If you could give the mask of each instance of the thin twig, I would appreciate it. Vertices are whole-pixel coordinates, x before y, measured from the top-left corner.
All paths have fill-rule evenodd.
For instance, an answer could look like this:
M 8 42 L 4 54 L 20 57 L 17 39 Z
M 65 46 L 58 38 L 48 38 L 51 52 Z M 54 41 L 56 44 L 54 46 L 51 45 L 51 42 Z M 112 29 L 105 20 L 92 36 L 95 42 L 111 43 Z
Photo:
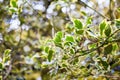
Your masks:
M 17 45 L 18 48 L 20 44 L 22 39 L 22 33 L 23 31 L 21 26 L 20 37 L 20 39 Z
M 13 53 L 14 52 L 15 53 L 17 53 L 13 51 L 17 50 L 15 49 L 18 49 L 22 39 L 21 40 L 22 32 L 22 26 L 21 28 L 20 35 L 20 39 L 17 45 L 14 47 L 13 48 L 10 53 L 11 54 L 11 58 L 13 59 L 10 60 L 10 64 L 6 73 L 4 77 L 3 75 L 3 80 L 7 80 L 6 79 L 9 75 L 12 69 L 12 66 L 14 58 L 12 58 L 13 56 L 12 57 Z
M 12 60 L 11 58 L 9 66 L 5 75 L 4 77 L 3 75 L 3 80 L 6 80 L 12 69 L 12 64 L 13 58 Z M 11 54 L 12 54 L 14 50 L 12 49 L 10 53 Z M 12 58 L 12 56 L 10 57 Z
M 36 11 L 30 3 L 26 0 L 24 1 L 31 7 L 33 11 Z M 41 16 L 42 15 L 38 12 L 40 11 L 36 12 Z
M 91 7 L 84 2 L 80 0 L 79 1 L 80 4 L 89 8 L 94 11 L 102 17 L 108 20 L 110 19 L 99 12 L 95 9 Z
M 120 31 L 120 29 L 118 29 L 114 32 L 104 40 L 104 42 L 99 46 L 98 47 L 87 50 L 78 50 L 74 53 L 81 52 L 85 53 L 84 54 L 80 54 L 72 57 L 72 60 L 70 57 L 70 62 L 75 58 L 82 56 L 97 50 L 98 49 L 104 46 L 105 44 L 113 42 L 117 42 L 120 41 L 120 39 L 115 40 L 111 41 L 108 41 L 110 37 L 111 37 L 116 33 L 119 31 Z
M 10 64 L 6 74 L 3 78 L 3 80 L 7 80 L 6 79 L 10 73 L 12 69 L 12 65 Z
M 109 11 L 108 9 L 109 13 L 110 19 L 111 21 L 113 19 L 112 12 L 112 0 L 110 0 L 109 7 Z
M 118 29 L 111 34 L 107 39 L 108 39 L 114 35 L 119 31 L 120 31 L 120 28 Z

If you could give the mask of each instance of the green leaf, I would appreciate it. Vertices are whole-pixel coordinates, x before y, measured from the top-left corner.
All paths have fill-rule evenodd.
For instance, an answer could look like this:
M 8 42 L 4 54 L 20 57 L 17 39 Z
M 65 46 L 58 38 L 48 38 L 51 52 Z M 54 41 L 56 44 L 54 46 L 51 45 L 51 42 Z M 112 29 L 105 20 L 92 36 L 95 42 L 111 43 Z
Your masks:
M 103 31 L 104 31 L 107 24 L 105 20 L 101 22 L 99 28 L 100 26 L 100 35 L 103 35 Z
M 115 68 L 115 67 L 120 65 L 120 59 L 118 59 L 115 63 L 111 65 L 111 68 Z
M 17 0 L 10 0 L 10 6 L 17 8 L 18 7 L 17 2 Z
M 58 43 L 62 41 L 63 34 L 60 30 L 59 32 L 57 32 L 54 38 L 54 40 L 57 44 Z
M 63 62 L 65 63 L 62 63 L 62 67 L 67 67 L 67 63 Z
M 70 49 L 70 53 L 73 54 L 75 53 L 75 50 L 74 49 Z
M 6 56 L 8 57 L 3 57 L 3 63 L 5 63 L 10 60 L 10 56 Z
M 85 16 L 88 15 L 83 11 L 80 12 Z
M 117 51 L 119 48 L 118 49 L 118 45 L 119 44 L 115 43 L 113 45 L 113 51 Z
M 74 26 L 69 23 L 67 23 L 65 27 L 66 28 L 69 30 L 73 30 Z
M 0 63 L 0 70 L 2 70 L 3 66 L 2 67 L 2 63 Z
M 120 27 L 120 19 L 116 19 L 115 22 L 117 28 L 119 29 Z
M 49 47 L 47 47 L 49 46 L 45 47 L 45 49 L 44 49 L 47 54 L 49 51 Z
M 108 66 L 109 66 L 107 62 L 105 61 L 101 61 L 102 64 L 107 71 Z
M 17 12 L 17 9 L 15 8 L 9 8 L 9 11 L 13 13 Z
M 71 45 L 70 42 L 66 42 L 65 41 L 64 46 L 70 46 Z
M 73 62 L 74 65 L 78 63 L 79 59 L 80 58 L 75 58 Z
M 74 42 L 74 38 L 71 36 L 66 36 L 66 41 L 69 42 Z
M 82 35 L 84 31 L 83 29 L 76 29 L 76 34 L 78 34 Z
M 11 51 L 10 49 L 6 49 L 4 53 L 4 56 L 8 56 Z
M 92 22 L 92 17 L 88 17 L 88 18 L 86 22 L 87 24 L 91 24 Z
M 100 59 L 101 63 L 105 69 L 106 71 L 108 67 L 109 66 L 107 62 L 102 60 L 103 59 Z
M 56 33 L 54 39 L 53 39 L 56 46 L 63 48 L 62 47 L 62 43 L 61 45 L 63 35 L 64 34 L 60 31 Z
M 109 24 L 106 26 L 105 32 L 104 32 L 106 36 L 109 36 L 111 33 L 111 28 Z
M 10 55 L 9 55 L 11 51 L 10 49 L 6 49 L 4 52 L 3 61 L 3 63 L 7 62 L 10 58 Z
M 49 63 L 51 61 L 54 51 L 53 50 L 49 50 L 48 59 Z
M 89 45 L 89 48 L 91 49 L 96 47 L 96 44 L 93 44 Z
M 69 58 L 68 55 L 63 55 L 62 60 L 67 60 Z
M 116 9 L 118 10 L 116 11 L 120 12 L 120 7 Z
M 16 1 L 12 1 L 12 5 L 13 7 L 17 7 L 17 5 Z
M 111 44 L 107 45 L 104 49 L 104 54 L 110 54 L 111 53 L 113 49 L 113 45 Z
M 83 24 L 82 23 L 79 19 L 75 19 L 73 22 L 75 27 L 78 29 L 82 29 L 83 28 Z

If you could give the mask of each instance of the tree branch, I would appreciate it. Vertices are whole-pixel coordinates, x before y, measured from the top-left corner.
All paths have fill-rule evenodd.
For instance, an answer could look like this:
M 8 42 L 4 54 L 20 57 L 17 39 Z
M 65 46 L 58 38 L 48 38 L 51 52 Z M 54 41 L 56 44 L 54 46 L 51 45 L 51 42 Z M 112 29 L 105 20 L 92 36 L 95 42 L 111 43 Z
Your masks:
M 111 37 L 119 31 L 120 31 L 120 29 L 117 29 L 116 31 L 111 34 L 111 35 L 107 37 L 101 45 L 95 48 L 90 49 L 86 50 L 78 50 L 74 53 L 82 52 L 84 54 L 81 54 L 74 56 L 71 58 L 70 57 L 70 62 L 75 58 L 80 57 L 78 56 L 82 56 L 97 50 L 102 47 L 106 44 L 113 42 L 120 42 L 120 39 L 112 40 L 113 41 L 108 41 L 110 37 Z
M 110 20 L 110 19 L 99 12 L 95 9 L 91 7 L 84 2 L 80 0 L 79 1 L 79 3 L 84 6 L 89 8 L 94 11 L 102 17 L 108 20 Z

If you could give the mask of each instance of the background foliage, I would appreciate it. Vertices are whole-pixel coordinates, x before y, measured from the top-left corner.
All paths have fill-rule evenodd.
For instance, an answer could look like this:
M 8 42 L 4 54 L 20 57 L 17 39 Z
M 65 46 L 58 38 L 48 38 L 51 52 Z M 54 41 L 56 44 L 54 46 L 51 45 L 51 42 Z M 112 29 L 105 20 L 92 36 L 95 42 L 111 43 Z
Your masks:
M 83 79 L 91 80 L 95 79 L 96 80 L 119 80 L 120 78 L 120 20 L 120 0 L 99 0 L 101 1 L 95 0 L 0 0 L 0 79 L 3 80 L 61 80 L 85 80 Z

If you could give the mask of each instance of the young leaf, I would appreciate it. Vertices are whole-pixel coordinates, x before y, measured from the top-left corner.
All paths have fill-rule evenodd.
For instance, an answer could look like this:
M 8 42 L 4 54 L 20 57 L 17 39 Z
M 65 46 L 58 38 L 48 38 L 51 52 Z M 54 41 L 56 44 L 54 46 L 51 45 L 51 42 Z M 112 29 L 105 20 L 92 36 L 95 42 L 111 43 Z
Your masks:
M 5 55 L 7 57 L 11 51 L 10 49 L 6 49 L 4 53 L 4 57 Z
M 47 47 L 49 46 L 45 47 L 45 52 L 48 53 L 49 51 L 49 47 Z
M 75 19 L 73 22 L 75 27 L 78 29 L 82 29 L 83 28 L 83 24 L 82 23 L 79 19 Z
M 8 57 L 3 57 L 3 63 L 5 63 L 10 60 L 10 56 L 6 56 Z
M 111 53 L 113 49 L 113 45 L 111 44 L 107 45 L 104 49 L 104 54 L 110 54 Z
M 61 41 L 63 34 L 61 31 L 59 32 L 57 32 L 54 38 L 54 41 L 57 43 L 61 42 Z
M 100 35 L 103 35 L 103 31 L 104 31 L 107 24 L 105 20 L 101 22 L 100 25 Z
M 106 26 L 105 32 L 104 32 L 106 36 L 109 36 L 111 33 L 111 28 L 109 24 Z
M 54 40 L 55 45 L 61 47 L 62 48 L 61 44 L 62 45 L 61 43 L 62 41 L 63 34 L 60 30 L 59 32 L 57 32 L 53 40 Z
M 74 42 L 74 38 L 71 36 L 66 36 L 66 41 L 69 42 Z
M 19 7 L 17 5 L 17 0 L 10 0 L 10 6 L 14 7 L 15 8 Z
M 88 17 L 88 18 L 86 22 L 87 24 L 91 24 L 92 22 L 92 17 Z
M 49 63 L 51 61 L 54 51 L 53 50 L 49 50 L 48 59 Z
M 81 14 L 85 16 L 88 15 L 83 11 L 81 11 Z
M 10 6 L 9 11 L 13 13 L 18 11 L 17 10 L 17 9 L 12 7 L 11 8 Z

